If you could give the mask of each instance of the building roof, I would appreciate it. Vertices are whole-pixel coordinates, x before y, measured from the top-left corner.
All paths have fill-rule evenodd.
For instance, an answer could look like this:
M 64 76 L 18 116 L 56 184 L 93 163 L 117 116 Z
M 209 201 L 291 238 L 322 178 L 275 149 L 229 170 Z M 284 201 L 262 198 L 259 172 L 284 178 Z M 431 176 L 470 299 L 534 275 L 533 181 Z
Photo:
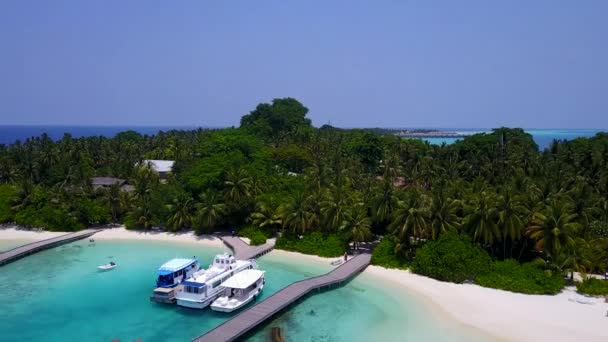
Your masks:
M 254 284 L 257 280 L 261 278 L 265 272 L 260 270 L 252 269 L 244 270 L 238 273 L 223 283 L 222 284 L 223 287 L 239 289 L 244 289 Z
M 150 164 L 153 170 L 157 172 L 171 172 L 172 169 L 175 162 L 176 161 L 168 160 L 144 160 L 144 163 Z
M 174 272 L 184 268 L 190 264 L 196 261 L 196 259 L 176 258 L 170 260 L 164 264 L 159 268 L 159 271 L 167 271 Z
M 91 184 L 94 186 L 110 186 L 116 184 L 122 185 L 122 184 L 126 183 L 126 180 L 124 179 L 115 178 L 111 177 L 94 177 L 92 178 L 91 179 Z

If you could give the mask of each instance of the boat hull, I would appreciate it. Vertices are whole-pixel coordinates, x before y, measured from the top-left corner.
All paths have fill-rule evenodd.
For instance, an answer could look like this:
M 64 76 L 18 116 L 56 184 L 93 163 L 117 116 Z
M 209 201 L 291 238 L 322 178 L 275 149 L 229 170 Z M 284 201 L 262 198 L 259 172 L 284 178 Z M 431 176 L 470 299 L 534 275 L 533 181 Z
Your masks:
M 103 271 L 108 271 L 113 269 L 117 267 L 117 265 L 113 265 L 115 266 L 98 266 L 98 270 Z
M 210 305 L 210 303 L 214 300 L 210 299 L 199 302 L 199 301 L 186 300 L 182 299 L 177 299 L 177 305 L 184 307 L 195 309 L 203 309 Z
M 235 306 L 231 306 L 211 305 L 210 307 L 213 311 L 229 313 L 238 310 L 249 303 L 254 299 L 254 296 L 251 296 L 251 297 Z

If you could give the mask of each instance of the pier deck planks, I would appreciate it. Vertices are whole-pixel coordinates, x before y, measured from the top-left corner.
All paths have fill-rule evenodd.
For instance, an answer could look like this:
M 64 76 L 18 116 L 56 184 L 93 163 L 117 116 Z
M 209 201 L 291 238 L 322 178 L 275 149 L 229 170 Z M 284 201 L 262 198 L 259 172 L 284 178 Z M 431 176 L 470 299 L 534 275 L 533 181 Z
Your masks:
M 102 230 L 103 229 L 87 229 L 81 231 L 67 234 L 56 237 L 35 242 L 20 246 L 7 251 L 0 254 L 0 266 L 4 265 L 31 254 L 47 249 L 88 237 Z
M 247 244 L 238 237 L 226 236 L 221 236 L 220 239 L 233 250 L 236 259 L 244 260 L 256 258 L 270 251 L 274 248 L 274 243 L 267 243 L 257 246 L 251 246 Z

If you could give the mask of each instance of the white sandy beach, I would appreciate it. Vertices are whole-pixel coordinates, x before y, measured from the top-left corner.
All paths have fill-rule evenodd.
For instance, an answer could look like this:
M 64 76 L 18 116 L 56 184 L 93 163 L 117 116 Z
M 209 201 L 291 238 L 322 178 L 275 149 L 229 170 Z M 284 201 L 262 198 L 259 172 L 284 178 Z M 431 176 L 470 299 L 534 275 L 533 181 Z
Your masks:
M 576 294 L 571 288 L 555 296 L 525 295 L 468 284 L 456 284 L 437 281 L 433 279 L 413 274 L 407 271 L 387 269 L 376 266 L 369 266 L 365 272 L 384 282 L 392 282 L 411 294 L 424 296 L 439 308 L 463 324 L 477 328 L 490 334 L 512 341 L 608 341 L 608 317 L 606 317 L 608 306 L 602 299 L 596 299 L 594 305 L 581 304 L 568 300 Z
M 26 230 L 20 229 L 16 226 L 8 227 L 9 228 L 0 229 L 0 240 L 26 240 L 37 241 L 51 238 L 66 234 L 65 232 L 54 232 L 35 230 Z
M 205 235 L 197 236 L 194 232 L 178 233 L 157 232 L 151 231 L 134 231 L 128 230 L 122 227 L 105 230 L 95 234 L 92 238 L 99 240 L 139 240 L 160 241 L 186 243 L 193 243 L 217 247 L 223 247 L 224 245 L 221 240 L 213 236 Z

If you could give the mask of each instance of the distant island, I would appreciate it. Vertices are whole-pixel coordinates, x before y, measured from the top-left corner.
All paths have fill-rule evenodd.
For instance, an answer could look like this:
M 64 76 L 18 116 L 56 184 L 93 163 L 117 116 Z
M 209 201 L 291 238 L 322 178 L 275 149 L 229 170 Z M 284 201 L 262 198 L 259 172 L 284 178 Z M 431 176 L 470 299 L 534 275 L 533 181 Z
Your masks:
M 431 129 L 415 129 L 413 130 L 405 130 L 394 133 L 397 136 L 403 138 L 457 138 L 464 137 L 467 135 L 451 131 L 442 131 Z

